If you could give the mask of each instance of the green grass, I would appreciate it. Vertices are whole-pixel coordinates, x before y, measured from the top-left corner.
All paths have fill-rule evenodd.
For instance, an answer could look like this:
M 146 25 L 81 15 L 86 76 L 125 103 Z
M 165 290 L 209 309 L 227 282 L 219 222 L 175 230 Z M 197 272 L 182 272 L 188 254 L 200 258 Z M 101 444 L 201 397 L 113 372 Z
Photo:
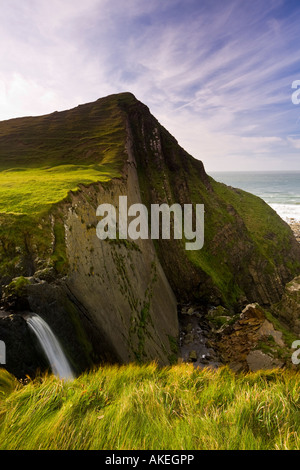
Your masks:
M 76 191 L 80 184 L 87 185 L 98 181 L 103 182 L 108 181 L 114 177 L 119 177 L 120 173 L 115 169 L 109 167 L 109 165 L 70 165 L 61 165 L 53 167 L 13 169 L 0 172 L 0 213 L 9 214 L 26 214 L 30 215 L 37 214 L 44 212 L 54 204 L 66 198 L 70 191 Z
M 39 117 L 14 119 L 7 121 L 0 122 L 0 214 L 25 214 L 32 215 L 41 213 L 48 209 L 54 204 L 66 198 L 69 191 L 75 191 L 80 184 L 87 185 L 96 181 L 104 182 L 119 176 L 124 163 L 126 135 L 123 114 L 119 107 L 120 95 L 99 100 L 94 103 L 80 106 L 71 110 Z
M 289 243 L 289 231 L 286 224 L 279 218 L 275 211 L 260 198 L 248 192 L 238 189 L 232 190 L 225 185 L 211 180 L 214 190 L 219 197 L 233 206 L 239 215 L 243 217 L 243 221 L 251 238 L 256 244 L 261 253 L 272 263 L 274 263 L 274 253 L 278 248 L 278 242 L 284 247 Z
M 0 122 L 0 277 L 11 278 L 21 275 L 30 276 L 36 268 L 33 261 L 38 259 L 46 267 L 53 265 L 60 274 L 67 270 L 65 251 L 64 228 L 60 203 L 69 200 L 69 192 L 76 192 L 83 186 L 87 186 L 97 182 L 106 183 L 112 179 L 121 177 L 122 170 L 127 157 L 125 152 L 126 136 L 125 116 L 119 105 L 120 100 L 130 101 L 134 98 L 129 93 L 109 97 L 66 111 L 43 116 L 20 118 Z M 55 240 L 53 253 L 51 253 L 52 229 Z M 54 217 L 54 228 L 49 220 Z
M 23 385 L 19 384 L 4 371 L 0 375 L 0 417 L 0 449 L 63 449 L 164 450 L 192 450 L 196 449 L 227 450 L 299 449 L 300 403 L 299 389 L 300 377 L 297 371 L 266 371 L 236 375 L 227 368 L 195 370 L 192 365 L 178 365 L 160 369 L 155 363 L 146 365 L 106 366 L 84 374 L 71 382 L 63 382 L 50 375 L 38 378 Z

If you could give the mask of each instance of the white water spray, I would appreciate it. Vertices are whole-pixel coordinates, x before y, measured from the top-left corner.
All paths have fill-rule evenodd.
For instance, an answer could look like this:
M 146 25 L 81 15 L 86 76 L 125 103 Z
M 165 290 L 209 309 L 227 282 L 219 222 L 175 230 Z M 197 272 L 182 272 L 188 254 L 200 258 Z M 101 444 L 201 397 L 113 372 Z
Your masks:
M 45 353 L 51 367 L 53 374 L 57 376 L 62 379 L 70 380 L 74 379 L 74 374 L 57 339 L 47 323 L 40 317 L 36 314 L 33 314 L 26 319 L 29 326 L 36 336 L 39 342 Z

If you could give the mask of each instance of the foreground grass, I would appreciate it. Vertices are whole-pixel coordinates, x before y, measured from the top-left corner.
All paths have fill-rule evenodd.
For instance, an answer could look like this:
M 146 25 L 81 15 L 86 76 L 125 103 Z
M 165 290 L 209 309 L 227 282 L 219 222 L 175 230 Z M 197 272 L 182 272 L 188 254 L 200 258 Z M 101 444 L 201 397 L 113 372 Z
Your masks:
M 209 369 L 195 370 L 189 365 L 179 365 L 167 368 L 160 368 L 153 364 L 143 366 L 134 365 L 122 366 L 107 366 L 81 376 L 72 382 L 64 383 L 52 376 L 41 377 L 21 386 L 3 370 L 0 376 L 0 449 L 74 449 L 152 450 L 235 449 L 300 449 L 300 418 L 299 373 L 290 371 L 271 371 L 235 376 L 227 367 L 214 371 Z

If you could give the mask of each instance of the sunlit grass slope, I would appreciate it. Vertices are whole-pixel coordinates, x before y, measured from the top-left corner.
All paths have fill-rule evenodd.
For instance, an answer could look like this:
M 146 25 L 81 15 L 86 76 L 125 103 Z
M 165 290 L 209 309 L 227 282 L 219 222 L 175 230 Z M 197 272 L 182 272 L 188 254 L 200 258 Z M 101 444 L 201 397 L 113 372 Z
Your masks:
M 300 398 L 299 393 L 300 377 L 297 372 L 278 370 L 236 375 L 226 368 L 215 370 L 195 370 L 192 365 L 179 365 L 167 368 L 159 368 L 154 364 L 147 365 L 106 366 L 93 372 L 86 373 L 72 382 L 63 383 L 52 376 L 36 379 L 22 386 L 4 371 L 0 375 L 0 449 L 149 449 L 153 450 L 232 449 L 300 449 Z
M 87 185 L 97 181 L 104 182 L 108 181 L 114 177 L 119 177 L 120 175 L 116 168 L 108 165 L 73 165 L 69 164 L 50 167 L 31 168 L 29 169 L 5 170 L 0 173 L 0 213 L 13 214 L 23 214 L 32 215 L 42 213 L 54 204 L 66 198 L 70 190 L 75 192 L 80 184 Z
M 122 170 L 127 157 L 125 149 L 127 135 L 124 111 L 121 110 L 120 103 L 135 100 L 129 92 L 103 98 L 93 103 L 84 104 L 70 110 L 43 116 L 19 118 L 0 122 L 0 276 L 11 278 L 20 275 L 30 276 L 33 271 L 33 258 L 43 260 L 45 267 L 52 263 L 59 272 L 67 269 L 64 239 L 64 226 L 59 213 L 59 203 L 66 200 L 70 191 L 76 192 L 81 186 L 99 182 L 104 183 L 121 176 Z M 53 228 L 55 239 L 53 254 L 51 248 Z M 56 217 L 52 229 L 52 216 Z
M 130 99 L 131 95 L 127 94 L 113 96 L 99 100 L 94 103 L 80 106 L 71 110 L 38 117 L 29 117 L 0 122 L 0 214 L 26 214 L 30 215 L 43 212 L 53 204 L 65 198 L 70 190 L 75 191 L 80 184 L 87 184 L 98 181 L 102 182 L 119 176 L 124 162 L 125 154 L 126 128 L 124 124 L 124 117 L 118 104 L 120 99 Z

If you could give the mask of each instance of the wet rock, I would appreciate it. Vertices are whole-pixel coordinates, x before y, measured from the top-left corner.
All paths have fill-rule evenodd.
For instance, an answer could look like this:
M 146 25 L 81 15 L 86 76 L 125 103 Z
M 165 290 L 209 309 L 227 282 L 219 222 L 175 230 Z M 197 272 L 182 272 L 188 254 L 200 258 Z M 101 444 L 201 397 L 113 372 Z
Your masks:
M 195 308 L 195 313 L 192 315 L 179 314 L 180 334 L 180 349 L 179 354 L 182 362 L 192 362 L 196 368 L 199 367 L 217 367 L 221 364 L 217 354 L 214 350 L 214 344 L 209 342 L 211 331 L 207 321 L 206 312 L 202 312 L 202 316 L 200 313 L 200 308 Z
M 2 311 L 0 319 L 0 340 L 4 342 L 6 353 L 6 361 L 2 366 L 19 379 L 24 378 L 28 375 L 33 377 L 36 373 L 37 370 L 45 370 L 48 366 L 48 365 L 35 339 L 32 335 L 23 316 L 15 313 Z
M 188 333 L 185 337 L 185 343 L 188 344 L 193 342 L 194 340 L 194 335 L 192 333 Z

